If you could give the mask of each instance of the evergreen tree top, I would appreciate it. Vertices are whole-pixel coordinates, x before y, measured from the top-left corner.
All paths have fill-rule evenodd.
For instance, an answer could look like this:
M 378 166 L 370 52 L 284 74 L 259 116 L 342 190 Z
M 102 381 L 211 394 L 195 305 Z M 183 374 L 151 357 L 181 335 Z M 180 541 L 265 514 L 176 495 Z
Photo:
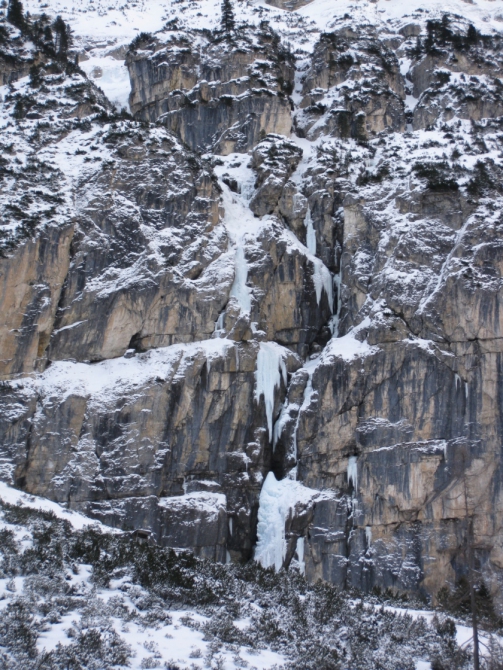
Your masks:
M 235 19 L 234 15 L 233 6 L 231 0 L 222 0 L 221 10 L 222 14 L 221 19 L 221 27 L 224 32 L 228 35 L 234 30 L 235 24 Z

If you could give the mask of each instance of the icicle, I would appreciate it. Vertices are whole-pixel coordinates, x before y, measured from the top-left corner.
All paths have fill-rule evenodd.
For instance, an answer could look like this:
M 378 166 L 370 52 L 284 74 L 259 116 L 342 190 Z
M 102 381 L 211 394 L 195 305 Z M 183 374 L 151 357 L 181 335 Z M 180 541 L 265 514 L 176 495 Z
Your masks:
M 273 440 L 273 418 L 275 390 L 280 387 L 282 377 L 286 386 L 287 382 L 287 372 L 285 363 L 283 359 L 283 351 L 281 347 L 273 342 L 261 342 L 257 360 L 255 399 L 258 404 L 260 397 L 264 397 L 269 436 L 269 441 Z
M 281 435 L 286 424 L 290 417 L 290 413 L 289 411 L 291 407 L 288 402 L 288 398 L 286 398 L 278 418 L 274 424 L 273 433 L 273 453 L 274 453 L 277 443 Z
M 447 441 L 443 440 L 442 443 L 442 447 L 444 455 L 444 459 L 447 463 Z
M 223 312 L 221 313 L 220 313 L 216 322 L 215 321 L 215 326 L 213 334 L 213 337 L 217 338 L 221 337 L 224 333 L 224 312 Z
M 348 483 L 352 482 L 355 494 L 357 491 L 357 456 L 350 456 L 348 461 L 347 474 Z
M 319 305 L 321 298 L 322 292 L 324 289 L 328 299 L 331 313 L 333 310 L 333 283 L 332 276 L 328 269 L 319 259 L 313 257 L 314 270 L 313 279 L 315 287 L 317 302 Z
M 308 206 L 307 212 L 305 217 L 304 224 L 306 228 L 306 245 L 308 249 L 311 254 L 316 255 L 316 250 L 317 246 L 316 239 L 316 234 L 314 229 L 313 224 L 310 207 Z
M 303 402 L 299 412 L 297 416 L 296 423 L 293 436 L 293 443 L 295 460 L 297 460 L 297 455 L 298 451 L 297 444 L 297 434 L 301 415 L 303 410 L 308 407 L 311 401 L 311 397 L 313 392 L 312 377 L 310 373 L 305 389 L 303 397 Z
M 372 540 L 372 531 L 371 526 L 366 526 L 365 531 L 366 542 L 367 548 L 368 549 L 370 548 Z

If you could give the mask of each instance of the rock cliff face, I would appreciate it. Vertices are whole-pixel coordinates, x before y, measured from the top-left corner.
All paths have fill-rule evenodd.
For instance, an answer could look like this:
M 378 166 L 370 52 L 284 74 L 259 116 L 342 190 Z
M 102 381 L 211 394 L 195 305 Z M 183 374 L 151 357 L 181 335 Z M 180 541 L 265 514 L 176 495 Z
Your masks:
M 106 98 L 69 60 L 48 61 L 29 80 L 21 78 L 31 39 L 5 24 L 6 40 L 19 71 L 3 67 L 2 76 L 15 79 L 1 104 L 4 144 L 0 276 L 0 470 L 3 479 L 27 491 L 64 503 L 118 528 L 147 528 L 160 545 L 186 548 L 219 561 L 252 559 L 280 568 L 294 561 L 308 577 L 367 590 L 379 585 L 435 598 L 441 586 L 452 585 L 466 572 L 465 539 L 473 518 L 476 561 L 492 594 L 501 601 L 503 585 L 502 411 L 503 329 L 502 163 L 501 120 L 503 105 L 501 36 L 484 33 L 460 17 L 425 16 L 422 12 L 406 20 L 363 22 L 334 16 L 309 50 L 287 46 L 266 22 L 237 25 L 231 34 L 169 22 L 160 32 L 136 38 L 127 53 L 133 118 L 116 112 Z
M 127 63 L 131 78 L 132 89 L 130 99 L 131 111 L 140 118 L 152 121 L 159 120 L 183 139 L 186 144 L 193 149 L 227 155 L 233 152 L 246 152 L 269 133 L 291 134 L 290 102 L 287 96 L 293 89 L 294 61 L 292 54 L 281 44 L 277 36 L 266 24 L 255 30 L 244 28 L 236 30 L 232 37 L 221 31 L 179 32 L 176 22 L 170 30 L 151 39 L 139 39 L 128 54 Z

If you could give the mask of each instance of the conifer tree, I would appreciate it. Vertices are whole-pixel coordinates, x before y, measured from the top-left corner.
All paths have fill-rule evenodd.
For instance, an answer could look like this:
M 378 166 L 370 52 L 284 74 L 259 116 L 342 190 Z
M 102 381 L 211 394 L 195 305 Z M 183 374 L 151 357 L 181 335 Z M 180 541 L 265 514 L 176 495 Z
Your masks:
M 9 0 L 7 15 L 7 19 L 15 26 L 20 29 L 25 28 L 25 20 L 22 2 L 19 0 Z
M 221 11 L 222 11 L 221 22 L 221 26 L 223 31 L 228 35 L 231 33 L 235 25 L 235 21 L 233 8 L 231 0 L 222 0 Z
M 55 48 L 58 55 L 65 55 L 67 52 L 70 45 L 71 47 L 71 35 L 69 27 L 65 23 L 61 17 L 62 16 L 58 16 L 53 24 L 53 28 L 55 35 Z

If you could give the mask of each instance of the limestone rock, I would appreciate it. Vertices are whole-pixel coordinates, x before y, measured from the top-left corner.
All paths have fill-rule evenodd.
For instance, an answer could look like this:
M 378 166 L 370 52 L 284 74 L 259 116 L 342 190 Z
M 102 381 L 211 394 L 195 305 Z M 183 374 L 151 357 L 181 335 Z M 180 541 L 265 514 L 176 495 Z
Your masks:
M 41 377 L 4 387 L 4 410 L 8 419 L 2 423 L 2 448 L 17 465 L 12 475 L 17 484 L 30 491 L 68 504 L 119 527 L 137 526 L 151 528 L 160 542 L 172 546 L 198 547 L 212 545 L 212 556 L 221 560 L 224 546 L 246 558 L 250 556 L 254 534 L 254 522 L 263 475 L 268 471 L 271 452 L 265 428 L 264 398 L 255 396 L 255 375 L 258 345 L 214 339 L 198 345 L 180 345 L 92 365 L 66 362 L 53 363 Z M 196 514 L 187 501 L 172 498 L 188 491 L 208 491 L 208 486 L 220 496 L 216 510 L 211 512 L 219 529 L 212 543 L 207 540 L 211 527 L 204 529 L 204 517 L 198 517 L 205 540 L 191 535 L 178 537 L 171 515 Z M 301 364 L 297 357 L 285 350 L 284 359 L 287 370 L 292 372 Z M 275 417 L 279 411 L 286 388 L 270 389 L 277 394 Z M 234 518 L 233 529 L 229 536 L 221 514 Z M 19 402 L 29 406 L 30 411 L 19 413 Z M 31 434 L 28 452 L 24 448 L 27 431 Z M 182 517 L 175 522 L 184 526 Z
M 0 378 L 7 378 L 13 375 L 32 372 L 43 357 L 53 330 L 55 314 L 70 261 L 69 251 L 74 229 L 72 224 L 64 227 L 48 226 L 36 239 L 28 240 L 18 248 L 13 255 L 0 260 L 0 336 L 2 343 L 0 363 Z
M 79 204 L 79 231 L 72 245 L 72 260 L 66 280 L 48 355 L 53 360 L 75 359 L 95 361 L 122 355 L 130 347 L 142 350 L 211 337 L 218 315 L 226 301 L 233 278 L 233 267 L 225 256 L 227 237 L 220 220 L 219 190 L 201 164 L 189 157 L 171 137 L 164 135 L 160 141 L 143 132 L 130 132 L 126 125 L 123 133 L 111 133 L 103 139 L 115 154 L 115 165 L 101 171 L 81 186 Z
M 272 485 L 276 528 L 284 567 L 304 568 L 307 578 L 367 590 L 389 587 L 435 600 L 441 586 L 452 585 L 465 573 L 466 509 L 475 522 L 475 562 L 498 605 L 503 602 L 501 459 L 503 340 L 503 287 L 501 119 L 501 36 L 482 34 L 461 17 L 435 17 L 425 11 L 387 22 L 333 15 L 325 34 L 298 14 L 277 13 L 278 35 L 262 19 L 268 8 L 243 4 L 239 12 L 251 19 L 230 31 L 189 29 L 173 20 L 155 35 L 140 34 L 127 53 L 133 118 L 117 111 L 73 63 L 48 64 L 29 80 L 13 82 L 0 103 L 2 118 L 0 267 L 0 476 L 24 490 L 57 500 L 117 528 L 149 531 L 152 541 L 219 561 L 249 560 L 265 540 L 257 523 L 265 481 Z M 29 38 L 6 32 L 15 63 L 0 65 L 4 80 L 27 74 Z
M 287 181 L 296 168 L 302 157 L 302 150 L 292 142 L 289 142 L 279 135 L 269 135 L 253 150 L 251 165 L 258 175 L 255 185 L 256 191 L 250 202 L 250 208 L 256 216 L 263 216 L 274 212 Z
M 311 66 L 304 78 L 301 111 L 295 117 L 297 131 L 311 139 L 316 139 L 321 133 L 341 137 L 353 137 L 361 141 L 385 131 L 402 131 L 406 128 L 403 100 L 405 96 L 404 82 L 398 66 L 396 55 L 371 31 L 356 31 L 347 25 L 329 33 L 323 34 L 314 52 Z
M 218 32 L 193 34 L 161 33 L 140 51 L 131 50 L 126 61 L 129 69 L 132 88 L 129 105 L 136 117 L 151 121 L 159 120 L 179 136 L 191 148 L 226 155 L 233 152 L 247 152 L 269 133 L 290 134 L 291 126 L 290 102 L 287 96 L 291 92 L 293 79 L 293 60 L 291 54 L 282 47 L 277 36 L 269 29 L 264 28 L 256 33 L 257 42 L 249 31 L 241 30 L 232 41 Z M 190 46 L 196 39 L 200 45 L 197 51 Z

